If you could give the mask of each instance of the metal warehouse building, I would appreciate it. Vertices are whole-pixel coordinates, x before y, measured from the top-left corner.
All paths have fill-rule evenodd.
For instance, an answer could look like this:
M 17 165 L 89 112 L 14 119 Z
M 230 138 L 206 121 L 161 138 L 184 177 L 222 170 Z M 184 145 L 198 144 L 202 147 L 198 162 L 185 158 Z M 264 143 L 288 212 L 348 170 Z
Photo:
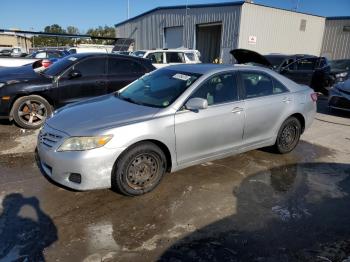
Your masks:
M 115 25 L 116 29 L 116 37 L 131 38 L 135 40 L 135 50 L 148 49 L 184 47 L 197 49 L 202 53 L 202 62 L 211 62 L 216 58 L 221 58 L 225 64 L 233 61 L 229 51 L 236 48 L 243 48 L 253 50 L 263 54 L 272 53 L 284 53 L 288 54 L 303 53 L 320 55 L 325 24 L 325 18 L 317 16 L 241 1 L 225 3 L 181 6 L 159 7 Z
M 326 19 L 326 21 L 323 41 L 322 50 L 321 54 L 326 57 L 332 59 L 337 59 L 350 58 L 350 17 L 330 17 Z

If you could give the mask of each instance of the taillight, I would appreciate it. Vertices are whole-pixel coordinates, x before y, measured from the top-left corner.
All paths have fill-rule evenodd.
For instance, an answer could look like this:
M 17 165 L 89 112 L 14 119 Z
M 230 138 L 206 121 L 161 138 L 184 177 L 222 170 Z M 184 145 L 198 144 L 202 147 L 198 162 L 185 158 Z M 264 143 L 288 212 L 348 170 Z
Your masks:
M 318 94 L 317 93 L 313 93 L 310 95 L 313 102 L 316 102 L 318 98 Z
M 42 66 L 46 68 L 50 66 L 52 63 L 50 60 L 45 59 L 43 60 L 42 61 Z

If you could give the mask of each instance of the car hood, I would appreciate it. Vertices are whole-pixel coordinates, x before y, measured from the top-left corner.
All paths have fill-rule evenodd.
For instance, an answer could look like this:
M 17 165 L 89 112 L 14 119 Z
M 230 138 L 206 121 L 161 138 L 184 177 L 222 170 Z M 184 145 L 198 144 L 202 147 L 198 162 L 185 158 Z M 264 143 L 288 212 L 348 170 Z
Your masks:
M 230 51 L 230 54 L 234 57 L 238 64 L 254 63 L 269 67 L 272 67 L 271 63 L 262 55 L 256 52 L 250 50 L 244 49 L 235 49 Z
M 33 69 L 32 64 L 28 64 L 30 65 L 26 65 L 18 67 L 0 67 L 0 82 L 5 82 L 14 80 L 22 82 L 28 81 L 34 79 L 38 79 L 43 78 L 42 76 L 36 73 Z
M 53 128 L 66 133 L 72 136 L 94 135 L 99 133 L 104 130 L 120 126 L 129 123 L 149 119 L 161 109 L 148 107 L 135 104 L 122 100 L 113 94 L 91 99 L 66 106 L 56 111 L 53 117 L 47 120 L 46 124 Z

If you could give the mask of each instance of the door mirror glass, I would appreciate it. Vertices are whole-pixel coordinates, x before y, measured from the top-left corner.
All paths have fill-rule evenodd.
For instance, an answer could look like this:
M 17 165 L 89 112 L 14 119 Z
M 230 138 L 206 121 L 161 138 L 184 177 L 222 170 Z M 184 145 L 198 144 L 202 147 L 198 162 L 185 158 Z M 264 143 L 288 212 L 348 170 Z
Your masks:
M 189 99 L 185 105 L 186 109 L 196 111 L 201 109 L 205 109 L 208 108 L 208 101 L 206 99 L 200 98 L 191 98 L 190 101 Z
M 71 79 L 78 78 L 82 76 L 81 72 L 75 69 L 71 71 L 70 71 L 69 75 L 69 79 Z

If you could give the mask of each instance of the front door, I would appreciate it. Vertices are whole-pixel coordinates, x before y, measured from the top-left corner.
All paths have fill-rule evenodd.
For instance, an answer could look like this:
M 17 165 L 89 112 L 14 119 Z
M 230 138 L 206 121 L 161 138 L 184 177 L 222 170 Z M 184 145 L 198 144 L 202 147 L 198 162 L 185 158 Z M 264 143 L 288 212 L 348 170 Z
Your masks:
M 208 108 L 196 112 L 185 109 L 178 111 L 175 116 L 176 151 L 178 165 L 184 165 L 222 154 L 230 152 L 242 144 L 243 129 L 244 121 L 244 102 L 239 101 L 238 96 L 238 90 L 234 73 L 230 72 L 219 74 L 211 77 L 194 92 L 190 98 L 195 98 L 195 97 L 207 99 L 208 103 Z
M 283 71 L 282 70 L 281 74 L 294 81 L 299 84 L 302 84 L 306 85 L 311 86 L 312 80 L 316 65 L 317 59 L 318 58 L 305 58 L 303 59 L 299 59 L 295 62 L 289 65 L 287 69 Z
M 106 65 L 106 56 L 102 56 L 98 57 L 93 57 L 84 59 L 73 66 L 63 74 L 60 78 L 58 82 L 59 94 L 59 101 L 60 105 L 69 104 L 67 103 L 76 102 L 85 99 L 106 94 L 107 92 Z M 72 71 L 78 72 L 79 76 L 74 77 L 70 76 Z

